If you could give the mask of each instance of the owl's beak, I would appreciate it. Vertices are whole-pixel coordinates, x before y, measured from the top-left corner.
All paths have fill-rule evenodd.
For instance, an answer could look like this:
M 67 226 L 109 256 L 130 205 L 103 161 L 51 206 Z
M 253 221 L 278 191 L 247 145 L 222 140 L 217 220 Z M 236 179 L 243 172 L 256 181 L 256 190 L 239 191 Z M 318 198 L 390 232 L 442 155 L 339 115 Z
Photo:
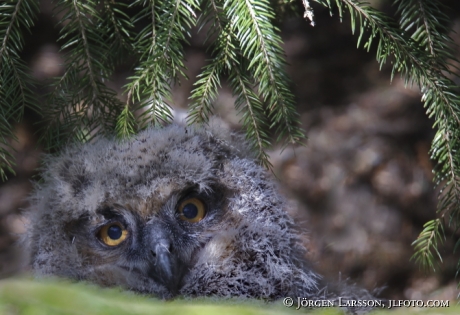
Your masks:
M 165 239 L 160 239 L 153 244 L 151 248 L 151 253 L 154 259 L 152 260 L 153 264 L 153 267 L 151 271 L 151 276 L 170 290 L 172 294 L 177 294 L 180 281 L 182 277 L 181 272 L 179 272 L 179 268 L 176 257 L 172 252 L 171 246 L 169 241 Z
M 165 241 L 166 242 L 159 242 L 154 248 L 152 253 L 155 258 L 155 268 L 160 278 L 164 280 L 165 283 L 170 283 L 173 279 L 173 274 L 172 270 L 170 252 L 169 248 L 169 244 Z

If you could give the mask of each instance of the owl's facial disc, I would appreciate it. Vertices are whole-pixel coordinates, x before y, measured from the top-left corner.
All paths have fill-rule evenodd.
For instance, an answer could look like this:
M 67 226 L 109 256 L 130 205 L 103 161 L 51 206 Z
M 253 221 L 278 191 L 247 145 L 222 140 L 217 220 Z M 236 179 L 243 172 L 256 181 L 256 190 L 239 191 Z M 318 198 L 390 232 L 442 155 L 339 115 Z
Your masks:
M 213 207 L 209 205 L 220 205 L 222 196 L 203 193 L 194 188 L 181 190 L 159 206 L 155 203 L 147 205 L 153 210 L 149 215 L 141 216 L 135 210 L 138 205 L 112 203 L 106 204 L 97 210 L 98 216 L 91 222 L 88 216 L 80 219 L 71 225 L 68 230 L 71 235 L 80 235 L 89 233 L 95 236 L 95 241 L 84 245 L 77 244 L 81 249 L 90 248 L 86 252 L 82 250 L 82 254 L 89 258 L 95 257 L 91 262 L 112 270 L 117 274 L 121 268 L 120 278 L 113 282 L 137 290 L 129 281 L 134 274 L 146 281 L 158 285 L 171 296 L 177 295 L 183 286 L 185 277 L 194 264 L 193 253 L 205 245 L 205 237 L 198 238 L 199 233 L 205 229 L 219 217 L 215 209 L 221 209 L 217 206 Z M 83 236 L 77 238 L 77 242 L 83 242 L 87 239 Z M 139 287 L 139 291 L 144 291 L 145 287 Z

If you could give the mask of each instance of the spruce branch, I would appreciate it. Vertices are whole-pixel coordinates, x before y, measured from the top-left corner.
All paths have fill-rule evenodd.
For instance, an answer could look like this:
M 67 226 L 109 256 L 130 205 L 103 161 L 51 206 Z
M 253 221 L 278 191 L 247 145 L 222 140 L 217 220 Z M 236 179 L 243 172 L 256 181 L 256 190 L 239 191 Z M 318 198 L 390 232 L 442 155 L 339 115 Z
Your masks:
M 210 0 L 207 4 L 198 22 L 200 29 L 204 27 L 207 23 L 211 23 L 205 41 L 208 41 L 211 36 L 218 32 L 217 38 L 213 43 L 211 47 L 213 47 L 212 53 L 215 57 L 211 59 L 211 63 L 203 67 L 202 72 L 198 77 L 200 79 L 194 83 L 195 88 L 192 92 L 189 113 L 186 121 L 190 124 L 197 123 L 199 124 L 208 122 L 209 118 L 213 111 L 213 103 L 217 96 L 220 85 L 220 77 L 225 71 L 225 66 L 232 68 L 228 63 L 228 59 L 233 59 L 232 51 L 236 49 L 232 42 L 232 38 L 229 29 L 229 23 L 223 13 L 223 9 L 220 3 L 215 0 Z
M 235 104 L 239 114 L 243 113 L 241 121 L 246 130 L 246 138 L 249 142 L 254 150 L 257 154 L 257 158 L 263 166 L 269 169 L 272 167 L 266 149 L 270 147 L 271 142 L 269 137 L 265 130 L 267 130 L 266 116 L 265 115 L 263 105 L 258 95 L 253 91 L 253 86 L 249 78 L 237 67 L 233 67 L 230 77 L 230 80 L 234 93 L 237 97 Z
M 10 0 L 0 4 L 0 179 L 6 180 L 5 169 L 14 174 L 13 166 L 14 164 L 11 145 L 9 139 L 16 141 L 13 130 L 13 123 L 18 122 L 22 119 L 25 107 L 37 110 L 37 105 L 34 99 L 31 89 L 34 83 L 24 63 L 18 56 L 24 45 L 22 30 L 30 31 L 34 23 L 39 5 L 37 0 Z
M 411 259 L 413 259 L 422 266 L 427 269 L 430 268 L 436 271 L 436 266 L 434 256 L 433 251 L 442 263 L 442 258 L 438 250 L 438 246 L 443 242 L 444 238 L 444 234 L 442 221 L 439 219 L 435 219 L 425 223 L 422 231 L 417 239 L 411 244 L 414 246 L 415 252 Z
M 270 141 L 266 131 L 268 128 L 267 119 L 263 105 L 258 94 L 252 77 L 247 70 L 250 61 L 243 57 L 240 44 L 236 36 L 236 21 L 227 18 L 223 5 L 217 1 L 210 1 L 204 10 L 199 22 L 201 28 L 207 23 L 211 24 L 207 37 L 207 41 L 213 34 L 218 33 L 217 37 L 212 44 L 214 57 L 208 65 L 204 66 L 200 79 L 195 84 L 196 88 L 192 92 L 192 100 L 190 113 L 188 119 L 189 123 L 205 123 L 212 112 L 212 103 L 216 96 L 217 90 L 220 85 L 219 77 L 222 73 L 228 75 L 233 92 L 236 96 L 235 107 L 241 117 L 241 122 L 246 132 L 246 137 L 255 152 L 260 163 L 267 168 L 271 167 L 266 150 L 270 145 Z
M 294 98 L 289 88 L 289 80 L 285 70 L 286 63 L 281 45 L 281 39 L 278 33 L 279 31 L 271 22 L 275 16 L 267 0 L 247 0 L 243 1 L 229 0 L 224 5 L 228 20 L 235 19 L 236 35 L 242 55 L 250 62 L 246 71 L 252 71 L 252 75 L 258 84 L 259 93 L 264 101 L 266 101 L 270 120 L 270 128 L 276 128 L 277 139 L 287 138 L 286 143 L 299 143 L 306 137 L 299 126 L 298 114 L 295 108 Z
M 133 53 L 134 48 L 132 42 L 134 37 L 134 27 L 132 19 L 125 12 L 128 7 L 128 5 L 124 3 L 111 0 L 102 0 L 103 6 L 103 10 L 101 15 L 102 19 L 101 27 L 108 28 L 105 32 L 109 36 L 108 40 L 109 44 L 109 51 L 113 60 L 114 64 L 118 64 L 122 62 L 124 58 Z
M 128 105 L 126 105 L 118 117 L 115 131 L 118 138 L 122 139 L 127 138 L 135 133 L 136 122 L 135 118 Z
M 190 108 L 190 113 L 188 119 L 188 124 L 199 123 L 207 123 L 213 111 L 213 103 L 216 98 L 218 93 L 218 89 L 221 85 L 219 76 L 222 71 L 221 59 L 215 58 L 211 63 L 204 68 L 202 73 L 198 76 L 199 80 L 194 84 L 197 86 L 192 92 Z
M 149 123 L 155 125 L 167 123 L 173 119 L 170 107 L 165 101 L 171 100 L 171 84 L 179 81 L 179 75 L 186 77 L 185 72 L 183 44 L 187 43 L 187 39 L 190 35 L 190 29 L 196 22 L 196 16 L 194 9 L 198 8 L 199 3 L 193 0 L 183 1 L 179 0 L 149 1 L 137 0 L 132 5 L 142 5 L 141 9 L 134 22 L 149 21 L 136 38 L 134 46 L 140 57 L 140 64 L 135 70 L 135 75 L 129 78 L 131 82 L 126 87 L 128 102 L 137 103 L 134 110 L 140 112 L 140 126 L 144 127 Z
M 450 67 L 450 61 L 454 58 L 452 50 L 453 44 L 447 34 L 448 30 L 446 26 L 448 20 L 437 1 L 413 0 L 401 1 L 398 10 L 401 16 L 399 25 L 387 16 L 362 2 L 354 0 L 335 0 L 341 18 L 345 7 L 350 12 L 353 33 L 357 23 L 359 27 L 358 47 L 367 29 L 371 32 L 363 47 L 369 49 L 373 40 L 377 37 L 377 60 L 382 66 L 390 56 L 393 60 L 392 77 L 397 73 L 401 73 L 407 83 L 417 84 L 422 89 L 422 98 L 429 117 L 434 117 L 437 132 L 432 144 L 431 156 L 436 162 L 434 182 L 441 192 L 439 196 L 438 209 L 442 217 L 449 217 L 449 224 L 454 224 L 458 228 L 460 212 L 460 158 L 457 153 L 460 146 L 460 106 L 459 87 L 444 73 L 451 73 Z M 434 267 L 432 249 L 441 258 L 437 249 L 438 243 L 432 240 L 424 242 L 428 232 L 433 233 L 435 240 L 439 239 L 439 235 L 443 233 L 441 221 L 430 221 L 420 236 L 421 241 L 414 243 L 415 251 L 414 258 L 424 266 Z M 316 0 L 332 10 L 333 6 L 329 1 Z
M 105 83 L 114 71 L 110 40 L 114 35 L 106 33 L 111 29 L 104 26 L 98 7 L 99 1 L 91 0 L 83 2 L 68 0 L 60 0 L 57 4 L 56 10 L 63 13 L 63 17 L 59 23 L 62 27 L 59 40 L 64 42 L 61 48 L 65 53 L 65 62 L 66 70 L 62 77 L 55 81 L 54 90 L 50 96 L 48 109 L 45 113 L 48 123 L 43 135 L 48 141 L 48 146 L 59 145 L 71 141 L 78 141 L 83 142 L 91 140 L 97 134 L 108 134 L 114 131 L 116 120 L 122 106 L 114 91 L 107 87 Z M 56 135 L 63 136 L 64 140 L 56 139 Z
M 425 0 L 409 0 L 403 1 L 399 0 L 395 0 L 395 4 L 399 3 L 398 12 L 400 15 L 399 23 L 401 28 L 407 33 L 412 33 L 411 38 L 419 45 L 420 49 L 425 50 L 431 57 L 431 66 L 439 71 L 445 71 L 450 72 L 449 63 L 454 57 L 454 53 L 453 49 L 455 46 L 451 38 L 448 37 L 449 30 L 448 26 L 450 23 L 449 19 L 443 11 L 448 10 L 441 2 Z

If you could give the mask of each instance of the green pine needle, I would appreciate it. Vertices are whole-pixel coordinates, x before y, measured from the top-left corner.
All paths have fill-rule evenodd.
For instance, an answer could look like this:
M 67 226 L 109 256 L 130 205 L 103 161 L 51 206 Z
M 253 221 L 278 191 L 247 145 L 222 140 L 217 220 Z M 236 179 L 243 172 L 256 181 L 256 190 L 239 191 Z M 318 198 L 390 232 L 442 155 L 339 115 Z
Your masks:
M 31 89 L 35 85 L 23 61 L 19 58 L 19 54 L 23 48 L 24 42 L 22 30 L 30 31 L 38 12 L 39 5 L 37 0 L 9 0 L 0 4 L 0 180 L 7 180 L 6 170 L 14 174 L 13 167 L 14 163 L 10 141 L 16 141 L 13 130 L 14 123 L 21 121 L 26 107 L 37 110 L 37 105 Z
M 426 222 L 423 229 L 418 238 L 411 244 L 414 246 L 415 252 L 411 259 L 415 260 L 418 263 L 423 267 L 427 269 L 430 268 L 434 271 L 436 271 L 436 266 L 434 252 L 442 263 L 442 258 L 438 250 L 438 246 L 443 243 L 444 237 L 444 232 L 442 223 L 440 219 L 437 219 Z

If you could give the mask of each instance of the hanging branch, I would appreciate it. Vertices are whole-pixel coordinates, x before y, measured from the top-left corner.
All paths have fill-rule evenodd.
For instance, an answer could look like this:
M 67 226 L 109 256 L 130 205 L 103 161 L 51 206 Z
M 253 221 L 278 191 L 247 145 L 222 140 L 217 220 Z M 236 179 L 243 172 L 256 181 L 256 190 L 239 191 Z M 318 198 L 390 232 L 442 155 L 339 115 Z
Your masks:
M 116 118 L 119 114 L 121 109 L 121 103 L 115 92 L 106 85 L 114 70 L 115 58 L 113 48 L 119 46 L 128 46 L 130 33 L 126 30 L 130 24 L 129 20 L 123 13 L 117 16 L 118 22 L 114 22 L 115 14 L 121 10 L 115 6 L 105 3 L 104 9 L 106 14 L 103 18 L 98 8 L 99 1 L 94 0 L 82 1 L 60 0 L 57 4 L 56 11 L 63 14 L 63 18 L 58 22 L 62 27 L 59 40 L 63 42 L 61 49 L 65 54 L 65 73 L 53 83 L 54 90 L 50 95 L 48 107 L 44 114 L 47 121 L 43 134 L 49 147 L 58 147 L 70 141 L 86 142 L 90 140 L 98 134 L 110 134 L 114 131 Z
M 10 141 L 16 141 L 13 131 L 13 123 L 21 121 L 26 107 L 37 110 L 37 106 L 31 89 L 34 83 L 23 61 L 18 57 L 24 45 L 23 30 L 29 31 L 33 25 L 37 15 L 39 5 L 37 0 L 15 0 L 13 1 L 8 1 L 0 5 L 0 179 L 6 180 L 5 169 L 14 174 L 13 167 L 14 163 Z
M 196 14 L 194 10 L 198 8 L 198 3 L 192 0 L 188 1 L 175 0 L 171 1 L 163 0 L 152 1 L 137 0 L 132 4 L 144 6 L 136 17 L 134 22 L 149 21 L 135 39 L 134 46 L 140 57 L 140 64 L 135 70 L 135 75 L 129 78 L 131 82 L 126 86 L 128 97 L 128 104 L 137 102 L 134 111 L 141 112 L 139 116 L 139 124 L 142 129 L 148 124 L 161 125 L 172 121 L 172 115 L 170 107 L 166 102 L 171 100 L 171 84 L 177 82 L 179 74 L 185 77 L 184 54 L 183 44 L 188 42 L 186 38 L 190 36 L 190 29 L 196 22 Z
M 204 11 L 199 25 L 203 27 L 207 23 L 211 23 L 207 36 L 207 40 L 218 32 L 218 36 L 212 44 L 214 57 L 209 64 L 204 67 L 199 79 L 195 84 L 196 88 L 192 92 L 189 118 L 189 123 L 205 123 L 212 112 L 213 108 L 212 103 L 216 97 L 221 75 L 228 75 L 233 92 L 237 97 L 235 103 L 238 114 L 242 115 L 241 121 L 246 131 L 246 137 L 261 164 L 268 168 L 271 167 L 266 150 L 271 144 L 267 131 L 268 127 L 266 114 L 259 96 L 255 91 L 254 78 L 248 74 L 248 60 L 242 56 L 241 47 L 235 33 L 235 22 L 228 18 L 230 13 L 224 10 L 223 4 L 216 1 L 210 1 Z
M 454 60 L 452 48 L 454 44 L 448 36 L 448 18 L 442 11 L 441 4 L 435 1 L 417 0 L 400 1 L 396 0 L 399 4 L 398 11 L 401 15 L 399 25 L 389 17 L 362 2 L 354 0 L 336 0 L 336 4 L 341 18 L 345 7 L 350 14 L 353 34 L 357 24 L 359 28 L 358 47 L 364 36 L 369 35 L 363 47 L 369 50 L 373 41 L 377 40 L 377 59 L 381 67 L 390 57 L 392 61 L 392 79 L 395 73 L 400 73 L 405 80 L 406 84 L 416 84 L 422 89 L 422 100 L 427 111 L 428 116 L 434 118 L 437 132 L 433 140 L 431 151 L 431 157 L 437 164 L 434 169 L 434 181 L 440 192 L 439 196 L 438 209 L 441 219 L 448 218 L 448 225 L 452 224 L 458 229 L 460 210 L 460 157 L 457 153 L 460 146 L 460 106 L 459 87 L 445 74 L 452 74 L 450 62 Z M 440 218 L 428 222 L 414 244 L 416 252 L 413 258 L 420 262 L 422 266 L 434 266 L 432 251 L 437 253 L 437 257 L 441 258 L 437 247 L 442 241 L 444 236 Z M 330 1 L 316 0 L 332 10 L 333 6 Z

